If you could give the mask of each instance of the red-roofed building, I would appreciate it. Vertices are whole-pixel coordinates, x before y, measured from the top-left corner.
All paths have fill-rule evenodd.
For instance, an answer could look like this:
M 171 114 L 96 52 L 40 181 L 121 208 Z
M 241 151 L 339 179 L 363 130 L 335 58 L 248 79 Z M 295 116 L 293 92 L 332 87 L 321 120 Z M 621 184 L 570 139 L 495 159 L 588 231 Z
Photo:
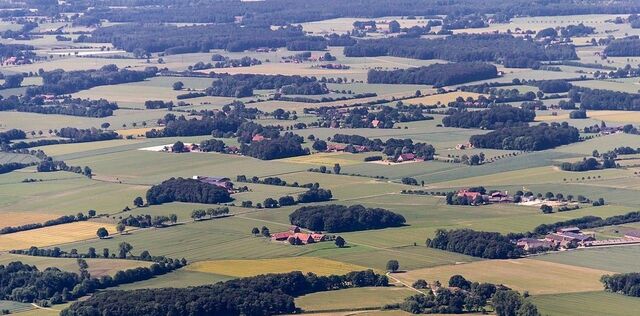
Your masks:
M 482 197 L 482 194 L 479 192 L 475 192 L 469 191 L 466 189 L 461 189 L 463 190 L 459 190 L 457 194 L 458 197 L 465 197 L 470 200 L 473 201 L 478 197 Z
M 401 154 L 397 159 L 396 161 L 399 162 L 414 161 L 416 158 L 415 154 L 411 153 L 404 153 L 406 154 Z
M 258 142 L 262 141 L 266 139 L 265 137 L 259 134 L 257 134 L 253 136 L 252 141 L 253 142 Z

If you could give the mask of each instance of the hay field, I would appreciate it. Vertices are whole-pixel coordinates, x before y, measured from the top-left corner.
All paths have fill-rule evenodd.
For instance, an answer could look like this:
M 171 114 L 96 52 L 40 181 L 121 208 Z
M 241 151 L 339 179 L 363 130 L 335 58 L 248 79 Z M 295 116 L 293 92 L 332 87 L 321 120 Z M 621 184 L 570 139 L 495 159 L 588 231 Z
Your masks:
M 455 91 L 457 92 L 452 92 L 448 93 L 431 95 L 407 100 L 406 103 L 413 104 L 423 104 L 428 105 L 441 104 L 445 105 L 456 100 L 456 98 L 461 97 L 465 99 L 469 97 L 476 99 L 482 94 L 477 93 L 460 91 Z
M 142 128 L 124 129 L 116 130 L 116 133 L 121 136 L 127 138 L 125 137 L 131 136 L 135 138 L 145 138 L 145 133 L 153 129 L 161 130 L 163 128 L 151 127 L 144 127 L 146 128 Z
M 323 165 L 329 167 L 333 167 L 336 163 L 342 166 L 353 165 L 363 163 L 363 159 L 368 156 L 375 155 L 375 153 L 356 154 L 342 153 L 315 153 L 310 155 L 293 157 L 282 159 L 280 161 L 284 162 L 306 164 L 316 167 Z
M 315 293 L 299 297 L 295 299 L 296 306 L 301 308 L 306 312 L 317 312 L 338 310 L 361 309 L 369 308 L 374 309 L 382 308 L 384 305 L 391 304 L 400 303 L 406 298 L 417 293 L 404 287 L 366 287 L 364 288 L 356 288 L 333 291 Z
M 528 259 L 517 259 L 515 260 L 489 260 L 451 266 L 445 266 L 416 270 L 394 275 L 399 279 L 411 283 L 418 279 L 424 279 L 428 282 L 439 281 L 446 284 L 452 275 L 459 274 L 472 281 L 502 284 L 519 291 L 528 291 L 533 295 L 581 292 L 597 291 L 602 289 L 602 285 L 599 280 L 602 275 L 611 273 L 606 271 Z
M 358 271 L 367 270 L 368 268 L 361 266 L 322 258 L 306 257 L 293 257 L 289 258 L 264 259 L 248 260 L 224 260 L 202 261 L 190 264 L 185 268 L 189 271 L 203 272 L 238 277 L 246 277 L 271 273 L 286 273 L 292 271 L 301 271 L 305 273 L 311 272 L 320 275 L 341 275 L 353 271 Z
M 95 235 L 98 228 L 105 227 L 111 233 L 116 233 L 115 225 L 105 224 L 86 221 L 53 226 L 37 229 L 14 233 L 10 234 L 0 235 L 0 251 L 6 251 L 14 249 L 26 249 L 32 246 L 40 247 L 44 247 L 61 244 L 79 241 L 93 238 L 97 238 Z

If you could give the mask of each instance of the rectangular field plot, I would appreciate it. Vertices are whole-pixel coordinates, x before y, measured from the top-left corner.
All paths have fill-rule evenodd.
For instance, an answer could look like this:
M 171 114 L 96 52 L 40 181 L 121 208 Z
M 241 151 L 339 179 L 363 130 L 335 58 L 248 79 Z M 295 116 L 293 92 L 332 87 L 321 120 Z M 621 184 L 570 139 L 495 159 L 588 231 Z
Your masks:
M 112 233 L 116 232 L 115 226 L 92 222 L 74 222 L 76 223 L 65 224 L 47 227 L 15 233 L 0 235 L 0 250 L 5 251 L 15 249 L 27 249 L 32 246 L 40 247 L 44 247 L 95 238 L 97 229 L 104 226 L 108 231 Z
M 472 281 L 502 284 L 519 291 L 528 291 L 533 295 L 562 293 L 585 292 L 602 290 L 602 286 L 599 280 L 602 275 L 609 273 L 608 271 L 572 266 L 529 259 L 518 259 L 514 260 L 489 260 L 459 265 L 439 267 L 415 270 L 394 275 L 402 280 L 411 283 L 418 279 L 422 279 L 432 282 L 436 280 L 446 284 L 452 275 L 459 274 Z
M 353 271 L 362 271 L 367 269 L 367 267 L 360 266 L 327 259 L 310 257 L 293 257 L 289 258 L 266 259 L 248 260 L 225 260 L 203 261 L 192 263 L 186 269 L 190 271 L 202 272 L 237 277 L 245 277 L 271 273 L 286 273 L 292 271 L 301 271 L 306 274 L 310 272 L 320 275 L 341 275 Z
M 630 297 L 619 294 L 598 291 L 596 292 L 574 293 L 547 295 L 536 296 L 532 297 L 534 303 L 537 307 L 539 312 L 544 315 L 558 316 L 606 315 L 611 316 L 620 316 L 635 315 L 640 309 L 640 300 L 635 297 Z
M 389 304 L 400 303 L 407 297 L 417 293 L 404 287 L 372 287 L 370 288 L 357 288 L 315 293 L 296 298 L 295 304 L 306 312 L 315 312 L 356 309 L 367 309 L 365 308 L 376 309 L 381 308 L 385 305 Z
M 622 273 L 638 271 L 638 261 L 640 257 L 640 246 L 620 246 L 616 247 L 590 248 L 554 253 L 536 257 L 535 260 L 540 260 L 565 264 L 590 268 L 617 272 Z

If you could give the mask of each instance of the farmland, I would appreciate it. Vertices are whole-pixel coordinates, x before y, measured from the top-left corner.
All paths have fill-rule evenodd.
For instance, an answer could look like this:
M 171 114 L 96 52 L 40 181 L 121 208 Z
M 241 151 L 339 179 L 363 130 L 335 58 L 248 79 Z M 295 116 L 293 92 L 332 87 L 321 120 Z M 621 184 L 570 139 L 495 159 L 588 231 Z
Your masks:
M 38 268 L 24 267 L 25 281 L 0 282 L 0 310 L 19 315 L 147 315 L 228 314 L 405 315 L 418 304 L 403 304 L 409 296 L 439 290 L 436 281 L 456 294 L 473 293 L 470 287 L 449 284 L 450 276 L 461 275 L 469 281 L 501 284 L 518 292 L 517 298 L 535 303 L 540 315 L 632 315 L 640 308 L 640 299 L 605 291 L 600 276 L 639 271 L 640 245 L 594 247 L 579 238 L 555 241 L 556 228 L 577 225 L 594 240 L 629 238 L 640 231 L 636 213 L 640 208 L 640 56 L 630 48 L 640 33 L 639 5 L 632 0 L 609 1 L 399 1 L 392 6 L 382 0 L 298 2 L 292 0 L 203 2 L 190 0 L 152 3 L 124 0 L 101 4 L 39 1 L 8 1 L 0 10 L 0 275 L 15 279 L 7 267 L 17 261 Z M 432 64 L 451 64 L 452 69 L 473 69 L 480 64 L 495 72 L 474 82 L 461 72 L 433 73 Z M 421 309 L 425 312 L 498 314 L 490 297 L 481 308 Z M 64 290 L 40 278 L 47 273 L 70 276 Z M 523 247 L 524 237 L 542 238 L 543 249 Z M 464 241 L 438 238 L 452 231 L 465 236 Z M 174 301 L 154 301 L 159 288 Z M 320 276 L 272 276 L 296 271 Z M 370 270 L 389 286 L 367 274 L 348 273 Z M 425 280 L 432 289 L 418 288 L 416 280 Z M 101 226 L 109 232 L 108 238 L 97 237 Z M 628 47 L 615 49 L 617 41 L 629 41 Z M 487 132 L 499 138 L 482 142 Z M 431 85 L 417 82 L 465 82 Z

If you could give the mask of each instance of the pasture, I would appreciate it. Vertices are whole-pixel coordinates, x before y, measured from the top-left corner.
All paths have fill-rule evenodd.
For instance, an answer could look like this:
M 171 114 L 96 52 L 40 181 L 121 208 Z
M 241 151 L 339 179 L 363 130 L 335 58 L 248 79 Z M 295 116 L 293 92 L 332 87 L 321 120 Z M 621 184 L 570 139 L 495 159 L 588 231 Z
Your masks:
M 539 260 L 583 267 L 610 271 L 618 273 L 637 272 L 637 263 L 636 259 L 640 253 L 640 246 L 626 246 L 622 247 L 609 247 L 581 249 L 538 256 L 534 259 Z
M 421 269 L 393 275 L 406 282 L 411 283 L 418 279 L 423 279 L 430 283 L 437 280 L 446 285 L 452 275 L 459 274 L 472 281 L 502 284 L 520 292 L 527 291 L 534 295 L 597 291 L 603 289 L 599 279 L 602 275 L 607 274 L 607 271 L 572 266 L 529 259 L 518 259 L 514 260 L 490 260 L 458 265 Z
M 190 271 L 210 273 L 235 277 L 248 277 L 262 274 L 277 273 L 285 273 L 291 271 L 300 271 L 304 273 L 313 273 L 326 276 L 331 275 L 341 275 L 353 271 L 360 271 L 367 270 L 367 267 L 360 266 L 322 258 L 302 257 L 295 257 L 287 258 L 283 258 L 248 260 L 225 260 L 203 261 L 193 263 L 185 268 Z
M 632 315 L 636 313 L 640 307 L 640 300 L 634 297 L 600 291 L 592 292 L 572 293 L 534 296 L 531 298 L 543 315 L 557 316 L 605 315 L 620 316 Z

